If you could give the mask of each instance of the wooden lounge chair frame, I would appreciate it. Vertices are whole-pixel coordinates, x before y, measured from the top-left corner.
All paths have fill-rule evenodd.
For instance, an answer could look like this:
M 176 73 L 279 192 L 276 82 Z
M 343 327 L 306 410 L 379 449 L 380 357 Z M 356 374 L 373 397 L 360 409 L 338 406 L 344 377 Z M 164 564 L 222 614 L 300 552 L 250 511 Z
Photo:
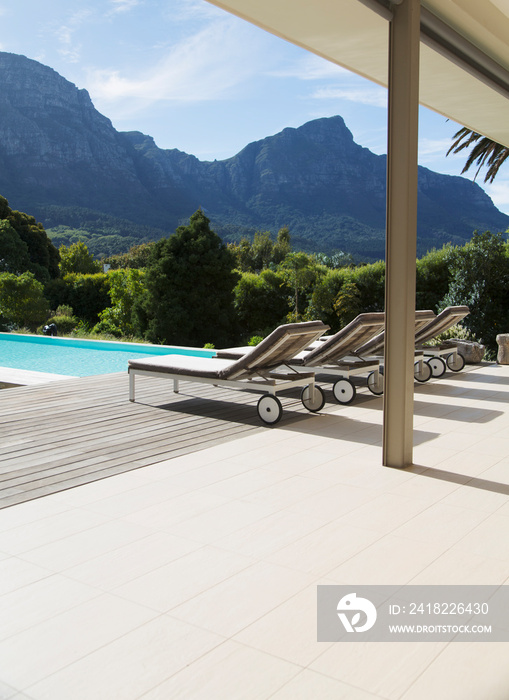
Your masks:
M 276 395 L 277 391 L 302 386 L 301 400 L 307 411 L 318 412 L 323 408 L 325 397 L 322 389 L 315 384 L 315 373 L 311 371 L 303 372 L 288 366 L 287 361 L 322 335 L 330 327 L 319 321 L 281 325 L 249 352 L 236 359 L 202 358 L 178 355 L 171 355 L 129 360 L 129 400 L 135 402 L 135 376 L 172 379 L 174 393 L 179 393 L 179 381 L 185 381 L 223 386 L 227 388 L 260 391 L 264 394 L 257 403 L 257 411 L 260 418 L 265 424 L 272 425 L 278 423 L 282 415 L 282 405 Z
M 357 349 L 357 353 L 360 357 L 379 359 L 381 366 L 381 370 L 383 373 L 383 365 L 385 345 L 385 331 L 383 331 L 376 336 Z M 423 350 L 416 349 L 414 355 L 414 377 L 418 382 L 423 383 L 429 380 L 432 375 L 432 367 L 426 359 Z M 415 328 L 416 336 L 425 327 L 437 317 L 432 310 L 416 310 L 415 315 Z
M 383 391 L 383 376 L 380 370 L 380 360 L 376 358 L 365 358 L 357 353 L 357 349 L 372 338 L 379 334 L 384 325 L 385 319 L 385 312 L 361 313 L 335 335 L 320 338 L 311 349 L 302 353 L 294 359 L 298 361 L 291 366 L 309 368 L 320 374 L 327 374 L 339 377 L 332 386 L 334 398 L 341 404 L 350 404 L 356 397 L 356 385 L 351 381 L 351 377 L 367 374 L 366 382 L 369 390 L 376 395 L 381 395 Z
M 426 343 L 454 326 L 466 316 L 470 313 L 468 306 L 461 306 L 451 306 L 447 307 L 426 325 L 421 328 L 416 334 L 416 345 L 417 349 L 423 351 L 425 356 L 429 358 L 428 362 L 432 369 L 432 375 L 435 377 L 441 377 L 449 369 L 454 372 L 459 372 L 465 367 L 465 359 L 453 343 L 445 343 L 437 345 L 426 345 Z
M 367 374 L 367 385 L 371 392 L 376 395 L 383 393 L 383 378 L 379 371 L 380 364 L 378 359 L 366 359 L 355 356 L 355 349 L 380 332 L 383 327 L 385 316 L 383 312 L 373 312 L 360 314 L 336 334 L 321 337 L 307 348 L 290 360 L 287 364 L 294 369 L 300 371 L 308 369 L 320 374 L 332 375 L 338 377 L 332 386 L 334 396 L 339 403 L 348 404 L 354 400 L 356 395 L 356 388 L 350 377 Z M 247 346 L 217 350 L 217 358 L 239 358 L 251 348 Z

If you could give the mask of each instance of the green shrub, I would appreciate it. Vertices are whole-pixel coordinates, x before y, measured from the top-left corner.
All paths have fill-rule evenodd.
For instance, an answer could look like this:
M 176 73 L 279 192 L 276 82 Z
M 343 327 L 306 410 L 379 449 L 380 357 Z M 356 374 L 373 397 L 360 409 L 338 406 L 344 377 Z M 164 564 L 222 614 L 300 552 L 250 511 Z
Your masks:
M 243 273 L 234 290 L 235 297 L 234 306 L 240 324 L 243 338 L 249 337 L 253 334 L 265 335 L 284 322 L 289 310 L 289 299 L 291 290 L 286 284 L 282 275 L 271 270 L 265 270 L 258 274 L 249 272 Z
M 438 250 L 434 249 L 421 258 L 417 260 L 416 269 L 416 308 L 422 310 L 428 309 L 437 312 L 441 301 L 447 293 L 451 279 L 455 259 L 457 255 L 458 248 L 448 245 Z
M 72 332 L 72 336 L 77 337 L 84 337 L 88 336 L 93 335 L 93 332 L 90 324 L 86 321 L 80 320 Z
M 475 340 L 475 339 L 470 331 L 462 326 L 457 324 L 429 341 L 427 344 L 430 345 L 439 345 L 444 342 L 451 339 L 470 340 Z
M 108 319 L 102 319 L 96 324 L 95 324 L 91 330 L 91 333 L 96 334 L 103 334 L 119 338 L 122 336 L 122 333 L 118 326 L 115 323 Z
M 58 316 L 62 316 L 73 317 L 73 309 L 71 306 L 65 305 L 59 305 L 56 310 L 55 315 Z
M 56 325 L 58 335 L 64 335 L 72 332 L 78 323 L 78 319 L 75 317 L 64 315 L 59 314 L 52 317 L 47 320 L 45 325 L 49 325 L 53 323 Z
M 359 291 L 360 297 L 360 305 L 362 312 L 378 312 L 384 310 L 385 302 L 385 261 L 379 261 L 368 265 L 362 265 L 352 270 L 352 280 Z
M 339 330 L 341 325 L 337 314 L 334 305 L 350 271 L 343 267 L 342 269 L 331 269 L 318 281 L 314 288 L 309 309 L 309 313 L 313 318 L 320 319 L 331 327 L 331 331 L 335 332 Z
M 42 323 L 49 313 L 49 306 L 43 295 L 43 284 L 37 280 L 32 272 L 26 272 L 21 275 L 16 275 L 12 273 L 0 273 L 0 315 L 5 323 L 18 327 L 25 327 L 33 331 Z
M 333 307 L 339 318 L 341 326 L 343 327 L 352 321 L 360 313 L 364 310 L 361 293 L 356 283 L 352 281 L 348 281 L 343 284 L 334 303 Z
M 49 303 L 51 309 L 57 309 L 61 306 L 69 307 L 74 315 L 86 322 L 91 326 L 98 322 L 100 312 L 110 305 L 109 288 L 109 279 L 106 273 L 84 274 L 71 273 L 62 278 L 51 280 L 45 285 L 44 294 Z
M 352 320 L 360 313 L 384 311 L 385 283 L 385 264 L 382 260 L 378 262 L 353 268 L 344 268 L 328 270 L 324 276 L 315 284 L 308 313 L 309 318 L 318 318 L 329 325 L 334 333 Z
M 100 320 L 94 331 L 111 333 L 117 337 L 132 335 L 134 331 L 133 322 L 133 309 L 135 302 L 143 296 L 145 290 L 143 280 L 143 271 L 129 268 L 114 270 L 108 273 L 109 287 L 108 292 L 112 304 L 100 312 L 99 316 Z
M 64 276 L 64 282 L 70 286 L 69 303 L 77 317 L 91 324 L 98 322 L 100 312 L 110 305 L 109 289 L 109 282 L 108 275 L 104 273 L 90 274 L 80 274 L 72 273 Z
M 101 264 L 93 259 L 94 257 L 88 250 L 87 246 L 81 240 L 69 246 L 61 245 L 59 249 L 60 261 L 59 266 L 62 277 L 70 273 L 89 274 L 99 273 L 102 268 Z
M 501 233 L 493 234 L 489 232 L 479 233 L 475 231 L 471 241 L 457 251 L 448 291 L 439 305 L 439 310 L 452 305 L 467 305 L 471 313 L 463 319 L 461 325 L 468 329 L 473 336 L 486 346 L 488 358 L 497 352 L 496 335 L 505 332 L 509 327 L 509 263 L 508 248 Z

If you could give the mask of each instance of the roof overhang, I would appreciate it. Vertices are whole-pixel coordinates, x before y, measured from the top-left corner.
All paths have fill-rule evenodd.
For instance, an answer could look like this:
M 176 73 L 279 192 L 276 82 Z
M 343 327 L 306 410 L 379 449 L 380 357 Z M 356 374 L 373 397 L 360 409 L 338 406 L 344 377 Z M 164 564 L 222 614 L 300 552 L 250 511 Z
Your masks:
M 420 103 L 425 106 L 504 145 L 509 145 L 509 0 L 421 0 Z M 382 85 L 387 87 L 388 25 L 392 13 L 390 0 L 257 0 L 207 0 L 212 3 L 294 44 Z

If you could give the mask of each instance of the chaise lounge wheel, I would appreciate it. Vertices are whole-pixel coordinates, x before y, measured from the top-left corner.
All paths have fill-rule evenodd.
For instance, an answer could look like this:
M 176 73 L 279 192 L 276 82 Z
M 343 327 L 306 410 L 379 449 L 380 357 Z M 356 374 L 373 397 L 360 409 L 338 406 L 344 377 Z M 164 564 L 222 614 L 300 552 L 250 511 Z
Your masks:
M 379 371 L 378 373 L 374 371 L 368 375 L 367 380 L 367 384 L 368 388 L 373 394 L 378 396 L 383 394 L 384 385 L 383 374 Z
M 447 367 L 445 362 L 442 358 L 437 356 L 438 357 L 433 357 L 428 360 L 427 361 L 431 368 L 432 372 L 432 376 L 436 378 L 442 377 L 446 371 Z
M 281 418 L 283 410 L 282 405 L 278 398 L 272 395 L 264 395 L 259 400 L 257 406 L 257 411 L 260 418 L 263 422 L 269 425 L 273 425 L 279 422 Z
M 461 353 L 458 352 L 449 354 L 446 359 L 447 365 L 452 371 L 457 372 L 461 371 L 465 365 L 465 358 Z
M 311 395 L 311 390 L 309 386 L 303 387 L 301 394 L 301 399 L 302 403 L 306 409 L 312 412 L 319 412 L 323 407 L 325 403 L 325 394 L 321 388 L 315 385 L 314 392 L 314 396 L 312 400 Z
M 418 381 L 422 383 L 427 382 L 431 378 L 432 374 L 432 370 L 430 364 L 425 360 L 415 362 L 414 367 L 414 378 Z
M 342 378 L 335 382 L 333 386 L 333 393 L 335 398 L 339 403 L 344 404 L 349 404 L 355 399 L 356 393 L 356 388 L 350 380 Z

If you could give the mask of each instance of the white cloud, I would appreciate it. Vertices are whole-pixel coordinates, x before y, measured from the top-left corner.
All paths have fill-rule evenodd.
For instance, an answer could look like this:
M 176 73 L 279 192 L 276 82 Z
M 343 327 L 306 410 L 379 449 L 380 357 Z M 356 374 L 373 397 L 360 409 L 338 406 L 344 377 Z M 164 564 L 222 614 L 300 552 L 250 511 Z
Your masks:
M 141 5 L 140 0 L 110 0 L 110 4 L 112 5 L 112 8 L 108 14 L 109 15 L 130 11 L 134 7 Z
M 65 24 L 60 25 L 55 32 L 56 41 L 59 46 L 58 53 L 74 64 L 80 60 L 82 45 L 75 40 L 75 35 L 81 27 L 84 22 L 88 20 L 92 13 L 90 10 L 81 10 L 72 15 Z
M 434 139 L 426 138 L 419 139 L 419 156 L 422 161 L 431 160 L 438 156 L 440 157 L 445 155 L 452 144 L 451 138 Z M 452 153 L 450 157 L 454 156 Z
M 306 81 L 321 81 L 322 85 L 314 90 L 309 97 L 314 100 L 320 101 L 331 100 L 342 100 L 372 106 L 386 108 L 387 104 L 387 90 L 359 76 L 344 68 L 319 57 L 308 54 L 289 67 L 270 74 L 278 77 L 285 78 L 293 77 Z
M 162 60 L 155 65 L 145 68 L 136 75 L 126 74 L 116 70 L 90 70 L 87 81 L 87 87 L 93 98 L 110 102 L 128 99 L 144 101 L 146 107 L 147 103 L 165 100 L 188 102 L 200 102 L 224 98 L 234 88 L 242 84 L 247 78 L 257 74 L 261 67 L 255 57 L 256 50 L 236 23 L 229 20 L 214 22 L 192 36 L 188 36 L 170 48 Z
M 80 60 L 81 50 L 81 44 L 74 42 L 72 31 L 67 27 L 61 27 L 57 34 L 57 38 L 60 45 L 58 52 L 60 55 L 67 59 L 72 63 L 76 63 Z
M 387 108 L 387 91 L 380 87 L 375 86 L 371 87 L 331 87 L 319 88 L 311 95 L 312 99 L 321 100 L 346 100 L 355 103 L 384 108 Z
M 419 140 L 419 164 L 441 173 L 469 178 L 473 179 L 475 171 L 470 171 L 460 175 L 466 159 L 465 153 L 456 154 L 452 153 L 446 155 L 453 142 L 450 137 L 446 137 L 437 139 L 422 137 Z
M 188 21 L 206 21 L 212 19 L 221 19 L 225 17 L 226 11 L 219 8 L 209 3 L 202 0 L 182 0 L 172 3 L 168 10 L 168 16 L 173 21 L 187 22 Z

